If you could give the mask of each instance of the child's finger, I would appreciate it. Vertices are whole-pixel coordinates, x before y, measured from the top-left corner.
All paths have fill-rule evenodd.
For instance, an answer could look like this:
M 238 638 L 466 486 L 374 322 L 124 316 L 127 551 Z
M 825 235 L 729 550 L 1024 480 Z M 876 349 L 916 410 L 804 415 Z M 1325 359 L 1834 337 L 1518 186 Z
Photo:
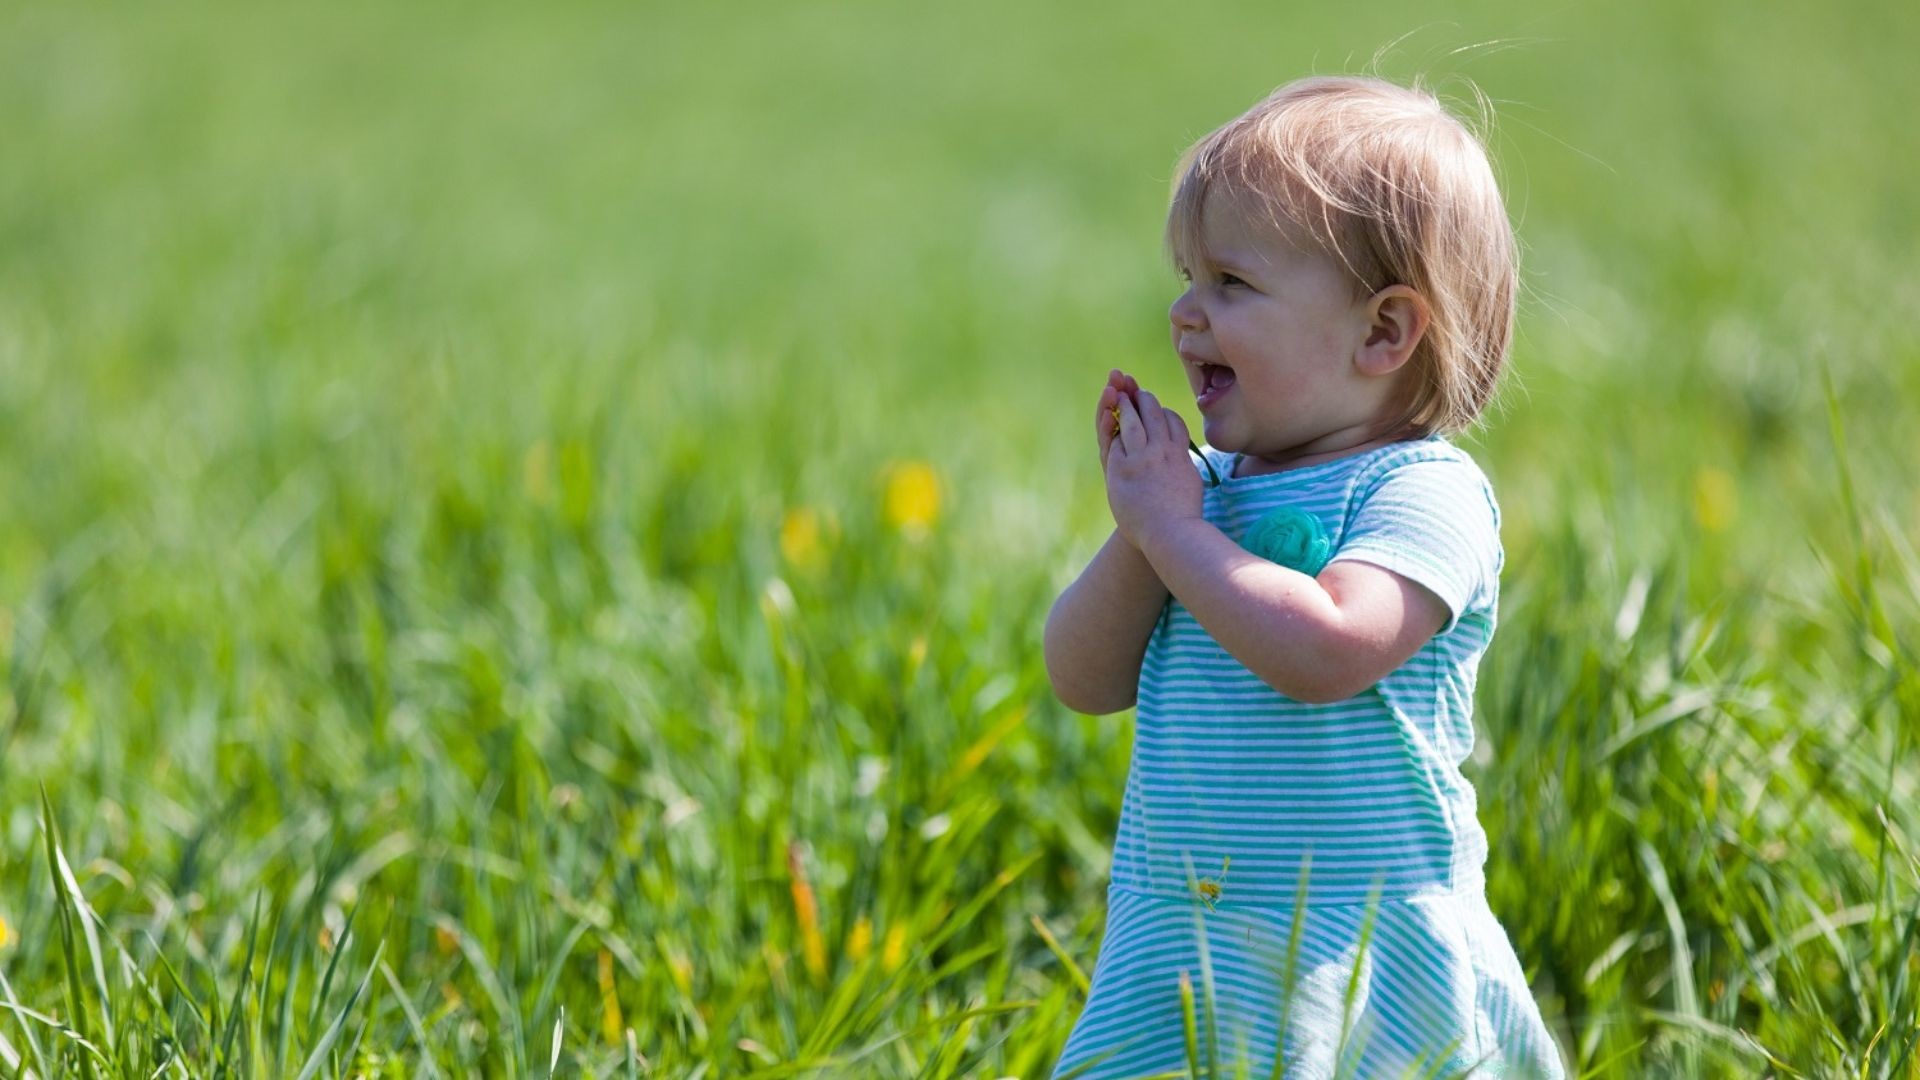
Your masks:
M 1146 435 L 1142 420 L 1131 399 L 1122 394 L 1117 401 L 1120 414 L 1120 432 L 1118 438 L 1122 451 L 1129 454 L 1138 453 L 1146 447 Z
M 1173 409 L 1162 409 L 1167 422 L 1169 436 L 1175 445 L 1185 447 L 1192 445 L 1192 440 L 1183 416 Z
M 1118 369 L 1111 369 L 1107 386 L 1114 397 L 1104 403 L 1110 419 L 1109 432 L 1114 439 L 1119 435 L 1119 416 L 1117 408 L 1118 400 L 1122 398 L 1133 399 L 1132 378 Z M 1134 403 L 1138 412 L 1137 401 Z
M 1150 444 L 1168 440 L 1170 436 L 1164 416 L 1165 410 L 1158 402 L 1156 397 L 1146 390 L 1140 390 L 1137 395 L 1139 411 L 1146 437 L 1146 442 Z
M 1114 410 L 1120 395 L 1116 389 L 1110 385 L 1102 391 L 1096 410 L 1096 431 L 1101 463 L 1104 465 L 1111 443 L 1116 436 L 1118 423 Z
M 1109 429 L 1112 427 L 1111 416 L 1111 410 L 1118 397 L 1117 391 L 1110 385 L 1103 388 L 1099 396 L 1096 409 L 1096 418 L 1102 415 L 1108 416 L 1108 423 L 1104 426 Z

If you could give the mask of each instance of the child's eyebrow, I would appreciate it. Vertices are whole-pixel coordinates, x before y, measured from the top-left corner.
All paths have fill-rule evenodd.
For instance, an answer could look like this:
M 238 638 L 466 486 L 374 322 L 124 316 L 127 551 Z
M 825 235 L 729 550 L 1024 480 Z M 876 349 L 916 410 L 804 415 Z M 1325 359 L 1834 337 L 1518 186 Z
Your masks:
M 1217 251 L 1203 247 L 1178 252 L 1174 260 L 1176 270 L 1191 272 L 1198 271 L 1229 272 L 1242 277 L 1252 277 L 1264 269 L 1271 269 L 1270 265 L 1255 252 L 1245 252 L 1235 249 Z
M 1252 275 L 1263 264 L 1259 261 L 1247 258 L 1235 252 L 1229 252 L 1218 255 L 1203 252 L 1196 261 L 1203 268 L 1212 270 L 1229 272 L 1244 277 Z
M 1202 253 L 1216 265 L 1232 269 L 1250 270 L 1268 265 L 1269 260 L 1257 247 L 1248 249 L 1232 248 Z

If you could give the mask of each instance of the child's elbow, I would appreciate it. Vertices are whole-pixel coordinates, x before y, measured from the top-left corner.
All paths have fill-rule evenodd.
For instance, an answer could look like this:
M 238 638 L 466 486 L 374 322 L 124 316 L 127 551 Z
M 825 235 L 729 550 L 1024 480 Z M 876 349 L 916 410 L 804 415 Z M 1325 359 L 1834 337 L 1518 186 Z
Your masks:
M 1046 650 L 1046 668 L 1050 686 L 1055 696 L 1062 704 L 1078 713 L 1097 716 L 1120 712 L 1132 707 L 1136 699 L 1135 688 L 1097 685 L 1076 677 L 1073 672 L 1063 670 L 1056 653 L 1052 650 Z
M 1092 716 L 1101 716 L 1121 712 L 1134 706 L 1137 697 L 1133 692 L 1117 693 L 1110 691 L 1077 686 L 1062 681 L 1050 672 L 1049 679 L 1055 696 L 1062 704 L 1076 712 Z
M 1313 669 L 1261 673 L 1261 680 L 1277 692 L 1295 701 L 1313 705 L 1333 704 L 1345 701 L 1360 694 L 1373 685 L 1372 681 L 1362 682 L 1351 673 L 1334 668 L 1322 666 Z
M 1350 688 L 1344 684 L 1338 684 L 1315 682 L 1299 688 L 1297 692 L 1286 694 L 1290 697 L 1305 704 L 1318 705 L 1334 704 L 1348 700 L 1363 691 L 1365 687 Z
M 1137 687 L 1132 684 L 1123 685 L 1107 684 L 1096 678 L 1089 678 L 1084 663 L 1074 663 L 1072 659 L 1074 652 L 1063 639 L 1064 628 L 1050 618 L 1043 645 L 1043 655 L 1049 684 L 1056 698 L 1065 706 L 1079 713 L 1099 716 L 1123 711 L 1135 705 Z

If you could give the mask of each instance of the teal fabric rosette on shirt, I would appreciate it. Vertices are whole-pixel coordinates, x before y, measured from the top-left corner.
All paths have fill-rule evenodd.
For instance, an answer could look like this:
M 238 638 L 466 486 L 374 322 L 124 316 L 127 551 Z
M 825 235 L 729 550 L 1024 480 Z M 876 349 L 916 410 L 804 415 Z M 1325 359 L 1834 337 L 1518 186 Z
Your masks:
M 1323 569 L 1333 554 L 1333 542 L 1316 514 L 1294 507 L 1281 507 L 1258 521 L 1246 535 L 1241 545 L 1253 554 L 1314 577 Z

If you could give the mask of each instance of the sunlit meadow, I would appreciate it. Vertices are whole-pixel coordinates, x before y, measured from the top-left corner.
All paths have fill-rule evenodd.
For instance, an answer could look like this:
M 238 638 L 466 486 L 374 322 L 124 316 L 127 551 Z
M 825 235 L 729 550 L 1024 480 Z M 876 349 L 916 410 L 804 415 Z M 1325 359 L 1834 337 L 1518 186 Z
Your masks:
M 1919 6 L 1766 4 L 1373 6 L 1320 15 L 1277 4 L 633 5 L 0 5 L 0 989 L 0 1076 L 1046 1076 L 1087 994 L 1131 733 L 1129 716 L 1076 716 L 1050 697 L 1039 645 L 1046 609 L 1111 528 L 1087 417 L 1109 367 L 1185 404 L 1164 321 L 1176 284 L 1157 241 L 1178 150 L 1287 78 L 1368 64 L 1470 103 L 1469 78 L 1495 101 L 1492 143 L 1524 243 L 1525 296 L 1507 395 L 1467 446 L 1493 476 L 1506 520 L 1501 626 L 1481 672 L 1474 780 L 1492 846 L 1488 888 L 1571 1068 L 1587 1076 L 1920 1076 L 1920 849 L 1916 430 L 1920 428 Z

